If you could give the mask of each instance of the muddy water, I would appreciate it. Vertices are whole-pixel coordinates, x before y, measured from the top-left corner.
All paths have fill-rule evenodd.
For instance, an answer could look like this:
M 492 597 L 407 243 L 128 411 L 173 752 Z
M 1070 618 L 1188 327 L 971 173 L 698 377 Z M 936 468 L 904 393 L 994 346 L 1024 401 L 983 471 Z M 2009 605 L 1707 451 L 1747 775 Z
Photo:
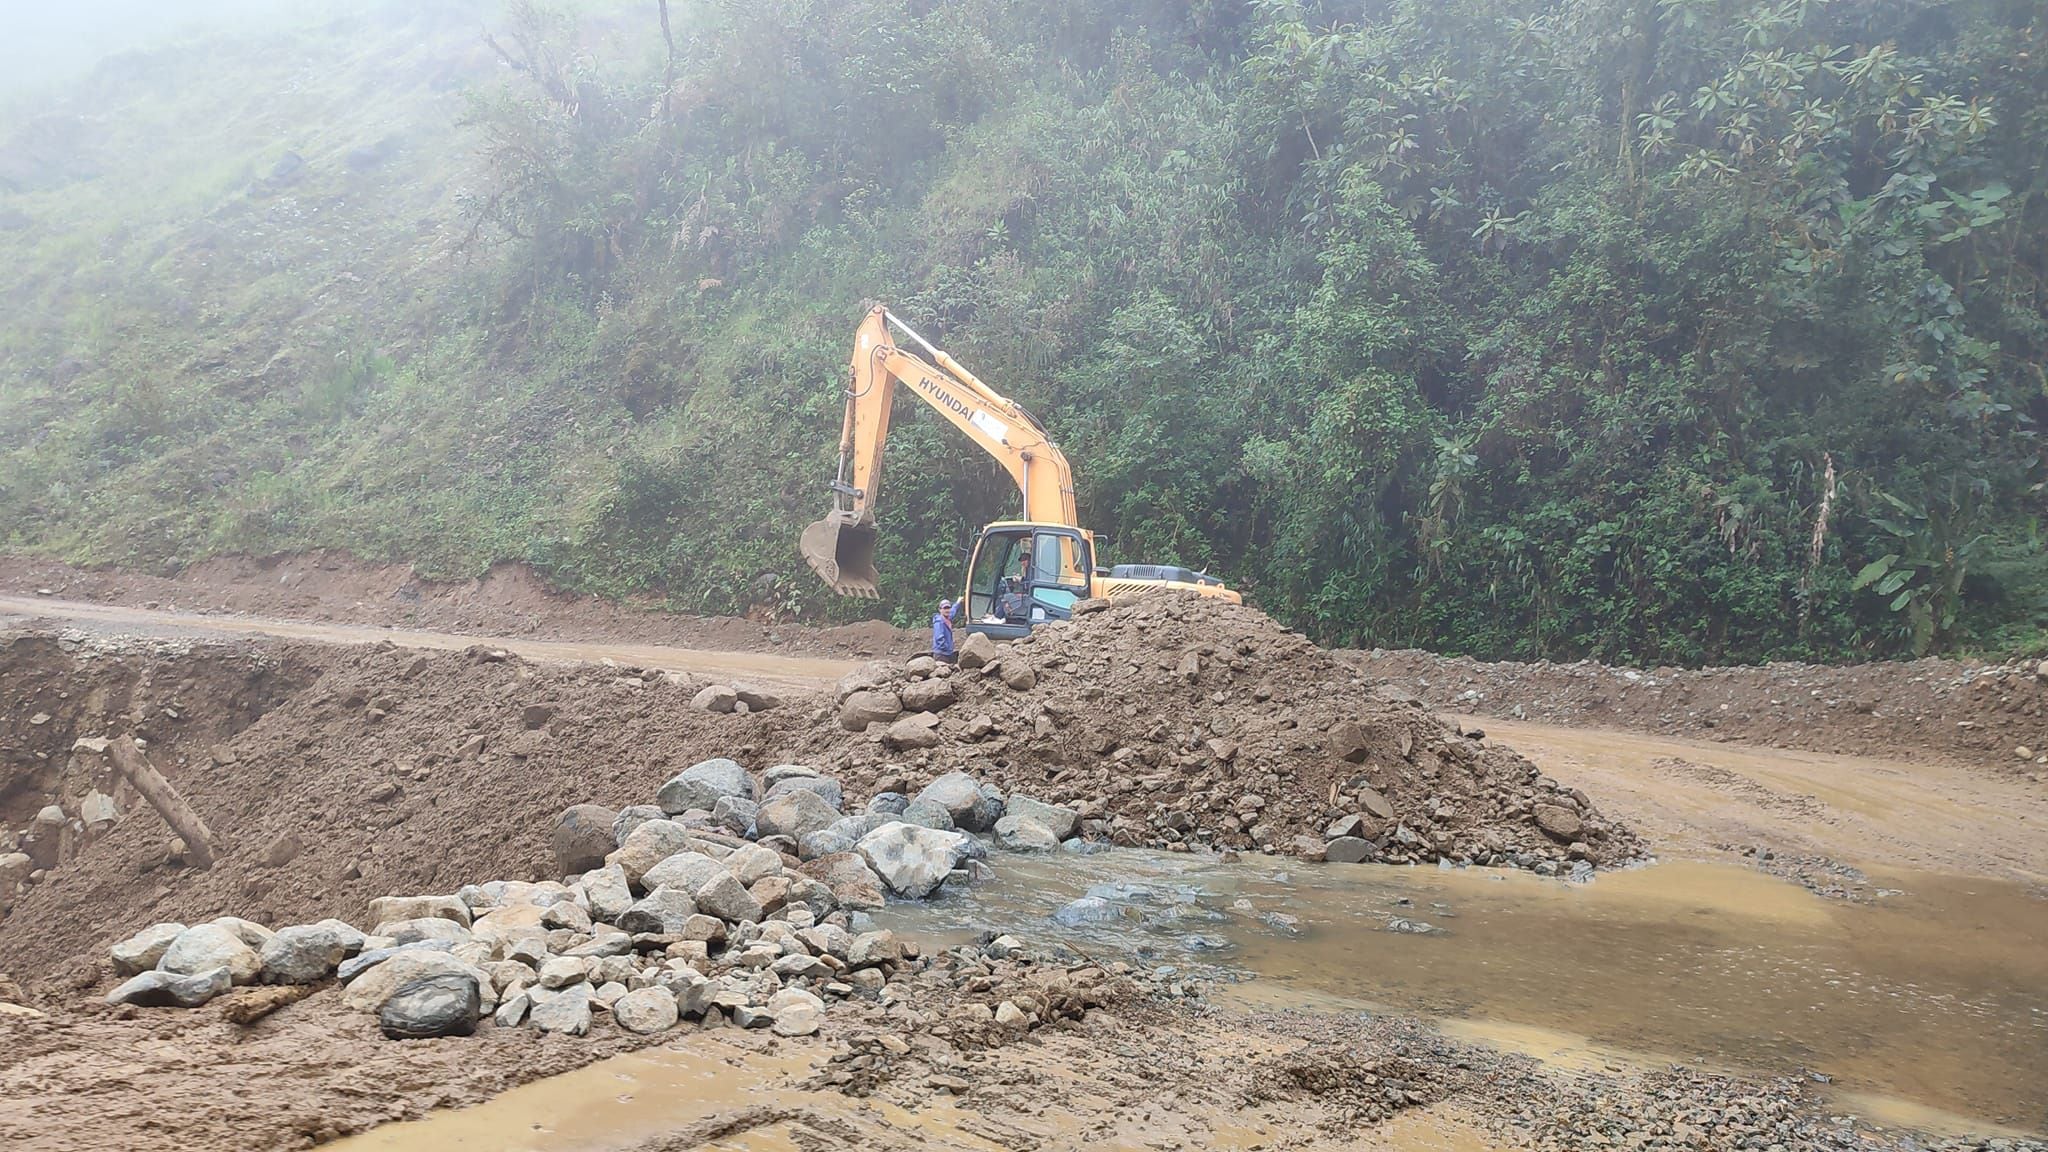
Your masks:
M 967 935 L 984 927 L 1068 940 L 1095 957 L 1130 953 L 1237 980 L 1223 995 L 1256 1005 L 1396 1010 L 1438 1016 L 1455 1032 L 1546 1055 L 1693 1061 L 1747 1071 L 1823 1074 L 1865 1111 L 1930 1127 L 1999 1125 L 2048 1131 L 2048 903 L 2004 882 L 1911 875 L 1885 879 L 1902 893 L 1870 906 L 1826 901 L 1796 886 L 1732 864 L 1667 863 L 1574 884 L 1499 871 L 1303 866 L 1288 862 L 1225 864 L 1198 857 L 1120 851 L 1091 856 L 997 857 L 997 879 L 925 908 L 891 910 L 895 925 L 928 935 Z M 1049 914 L 1091 891 L 1111 908 L 1109 919 L 1063 927 Z

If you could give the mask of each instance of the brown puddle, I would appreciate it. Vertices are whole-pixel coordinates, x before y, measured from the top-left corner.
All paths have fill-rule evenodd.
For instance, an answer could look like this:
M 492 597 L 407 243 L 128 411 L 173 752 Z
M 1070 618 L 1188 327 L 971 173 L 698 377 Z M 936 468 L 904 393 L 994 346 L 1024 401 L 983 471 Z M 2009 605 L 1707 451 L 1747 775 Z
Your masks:
M 941 934 L 985 926 L 1042 938 L 1059 933 L 1047 913 L 1090 889 L 1117 902 L 1121 918 L 1073 930 L 1087 950 L 1128 947 L 1154 959 L 1252 977 L 1216 993 L 1223 999 L 1260 1006 L 1412 1012 L 1438 1017 L 1455 1033 L 1571 1063 L 1679 1060 L 1753 1072 L 1824 1075 L 1863 1111 L 1926 1127 L 2048 1129 L 2048 902 L 2003 882 L 1920 875 L 1883 877 L 1902 893 L 1870 906 L 1824 900 L 1795 885 L 1737 865 L 1671 862 L 1574 884 L 1493 870 L 1308 866 L 1277 860 L 1228 865 L 1189 856 L 1120 852 L 1086 857 L 996 858 L 996 879 L 926 910 L 890 913 L 899 927 Z M 1442 930 L 1426 934 L 1388 930 L 1395 916 Z M 1298 919 L 1291 928 L 1270 922 L 1275 912 Z

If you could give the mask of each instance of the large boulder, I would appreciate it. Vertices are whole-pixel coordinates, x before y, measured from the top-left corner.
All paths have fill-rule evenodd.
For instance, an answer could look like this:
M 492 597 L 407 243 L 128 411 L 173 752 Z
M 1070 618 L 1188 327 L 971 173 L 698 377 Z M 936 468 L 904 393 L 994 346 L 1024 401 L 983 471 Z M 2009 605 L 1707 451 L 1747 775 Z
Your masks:
M 784 871 L 783 857 L 778 853 L 758 845 L 750 844 L 738 847 L 722 861 L 724 867 L 744 884 L 750 886 L 761 879 L 781 875 Z
M 915 712 L 923 711 L 938 712 L 957 702 L 957 693 L 950 679 L 929 679 L 910 683 L 903 688 L 900 694 L 901 704 L 906 711 Z
M 791 763 L 775 764 L 762 772 L 760 782 L 765 795 L 773 794 L 775 788 L 784 781 L 790 779 L 817 778 L 822 774 L 812 766 Z
M 490 910 L 476 919 L 471 928 L 471 936 L 473 940 L 484 945 L 495 954 L 500 954 L 513 941 L 528 937 L 545 937 L 548 930 L 546 922 L 550 908 L 534 904 L 514 904 Z
M 898 674 L 898 667 L 890 661 L 867 661 L 837 681 L 835 699 L 842 703 L 855 692 L 885 686 L 894 681 Z
M 1002 797 L 992 789 L 984 788 L 968 773 L 955 771 L 941 776 L 925 787 L 915 799 L 939 805 L 947 810 L 956 827 L 969 832 L 985 832 L 991 830 L 1004 809 Z
M 982 668 L 997 659 L 998 651 L 992 639 L 985 634 L 976 632 L 969 634 L 959 646 L 957 653 L 957 662 L 961 668 L 970 670 Z
M 602 866 L 605 858 L 616 846 L 613 829 L 619 814 L 599 805 L 579 804 L 566 809 L 558 817 L 551 832 L 550 841 L 558 875 L 575 875 Z
M 643 884 L 650 890 L 657 887 L 668 887 L 684 893 L 693 893 L 699 887 L 727 871 L 724 864 L 700 853 L 685 851 L 673 855 L 651 869 L 642 878 Z
M 833 777 L 819 775 L 786 777 L 769 787 L 764 796 L 764 802 L 797 790 L 811 791 L 822 798 L 837 812 L 844 809 L 844 794 L 841 782 Z
M 720 757 L 699 762 L 667 781 L 657 793 L 657 802 L 665 812 L 672 815 L 695 809 L 711 812 L 721 797 L 730 796 L 753 799 L 755 795 L 753 784 L 743 767 L 734 760 Z
M 396 1039 L 419 1039 L 443 1036 L 465 1036 L 473 1034 L 481 1008 L 481 993 L 478 978 L 468 973 L 441 972 L 416 978 L 397 988 L 378 1010 L 380 1028 L 386 1037 Z
M 629 882 L 639 884 L 646 872 L 671 856 L 691 849 L 694 837 L 690 829 L 673 820 L 648 821 L 634 829 L 609 860 L 621 869 Z
M 1044 824 L 1033 818 L 1013 812 L 1007 813 L 996 822 L 994 829 L 994 840 L 999 847 L 1013 851 L 1036 852 L 1051 851 L 1058 848 L 1061 838 Z
M 657 887 L 644 898 L 633 905 L 616 920 L 617 926 L 628 934 L 650 933 L 665 934 L 680 933 L 691 917 L 697 914 L 697 904 L 686 891 L 677 888 Z
M 761 686 L 745 682 L 735 681 L 731 687 L 739 703 L 744 704 L 750 712 L 759 712 L 769 710 L 780 706 L 781 697 L 772 691 Z
M 818 857 L 802 865 L 805 873 L 826 885 L 839 906 L 850 911 L 866 911 L 882 907 L 885 901 L 884 890 L 881 879 L 858 852 L 851 850 Z
M 712 820 L 714 824 L 736 836 L 749 837 L 755 835 L 755 824 L 759 810 L 759 803 L 736 795 L 719 798 L 712 810 Z
M 183 924 L 166 922 L 153 925 L 112 946 L 110 956 L 117 974 L 126 977 L 153 970 L 174 941 L 188 927 Z
M 910 898 L 923 898 L 935 891 L 961 862 L 970 857 L 972 838 L 962 833 L 929 829 L 898 821 L 889 823 L 863 837 L 856 848 L 862 858 L 891 891 Z
M 1078 811 L 1065 806 L 1049 804 L 1021 794 L 1013 794 L 1008 798 L 1005 808 L 1005 814 L 1019 816 L 1044 826 L 1059 840 L 1071 839 L 1078 832 L 1080 819 Z
M 235 986 L 255 983 L 263 966 L 259 953 L 227 927 L 217 924 L 203 924 L 190 927 L 177 935 L 159 960 L 158 970 L 177 976 L 197 976 L 218 968 L 228 968 Z
M 715 713 L 733 713 L 739 701 L 737 693 L 728 685 L 712 684 L 698 691 L 692 699 L 691 703 L 694 708 Z
M 767 1008 L 773 1018 L 772 1031 L 781 1036 L 796 1037 L 813 1035 L 821 1028 L 825 1015 L 825 1004 L 816 994 L 800 988 L 785 988 L 770 997 Z
M 403 986 L 419 978 L 440 974 L 467 975 L 477 982 L 479 989 L 488 983 L 488 975 L 446 952 L 423 950 L 401 950 L 356 976 L 342 993 L 342 1006 L 351 1011 L 376 1013 Z
M 278 931 L 264 944 L 259 953 L 261 962 L 260 978 L 265 984 L 314 984 L 332 975 L 344 959 L 362 948 L 364 935 L 350 926 L 336 919 L 313 924 L 289 926 Z
M 840 704 L 839 721 L 847 731 L 862 732 L 872 723 L 891 723 L 903 713 L 902 701 L 894 692 L 877 689 L 863 689 L 846 696 Z
M 899 818 L 904 822 L 944 831 L 956 830 L 956 824 L 949 809 L 944 805 L 931 800 L 919 798 L 908 801 Z
M 196 1008 L 233 987 L 233 978 L 229 969 L 221 967 L 191 976 L 181 976 L 158 970 L 141 972 L 111 991 L 105 998 L 109 1005 L 130 1004 L 145 1007 L 169 1007 Z
M 372 931 L 372 935 L 390 938 L 396 945 L 428 940 L 445 941 L 452 945 L 467 944 L 471 938 L 469 929 L 449 919 L 428 916 L 409 920 L 380 922 Z
M 612 1016 L 623 1030 L 637 1034 L 653 1034 L 665 1031 L 675 1026 L 679 1018 L 679 1004 L 677 995 L 666 988 L 656 986 L 630 991 L 612 1005 Z
M 530 990 L 531 1005 L 528 1020 L 542 1032 L 557 1032 L 575 1036 L 586 1035 L 591 1025 L 591 1005 L 594 991 L 588 983 L 577 983 L 556 991 Z
M 861 837 L 897 817 L 884 813 L 867 813 L 842 817 L 827 827 L 806 834 L 799 838 L 799 859 L 809 860 L 838 853 L 851 852 Z
M 761 837 L 786 836 L 801 843 L 801 838 L 810 833 L 829 827 L 841 818 L 838 808 L 816 792 L 799 787 L 770 798 L 761 805 L 755 822 Z M 784 786 L 802 782 L 790 781 Z

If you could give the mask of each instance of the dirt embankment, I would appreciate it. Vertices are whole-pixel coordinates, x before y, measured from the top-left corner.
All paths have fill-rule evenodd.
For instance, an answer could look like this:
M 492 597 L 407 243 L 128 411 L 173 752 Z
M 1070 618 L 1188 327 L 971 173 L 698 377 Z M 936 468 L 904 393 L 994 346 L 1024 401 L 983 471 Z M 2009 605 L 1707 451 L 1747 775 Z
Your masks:
M 43 593 L 66 599 L 209 614 L 227 614 L 551 640 L 613 640 L 727 651 L 783 652 L 844 657 L 907 656 L 923 648 L 924 635 L 876 621 L 821 627 L 748 619 L 678 615 L 654 599 L 619 602 L 561 592 L 524 564 L 504 562 L 472 581 L 434 581 L 421 578 L 410 565 L 365 563 L 337 553 L 318 552 L 258 558 L 225 555 L 196 563 L 172 577 L 84 569 L 32 557 L 0 557 L 0 589 L 24 595 Z
M 2039 661 L 1981 664 L 1937 659 L 1834 667 L 1795 664 L 1699 669 L 1625 669 L 1590 663 L 1490 663 L 1411 650 L 1343 653 L 1349 665 L 1442 711 L 1570 726 L 1602 726 L 1832 753 L 1900 758 L 1922 752 L 2017 775 L 2048 779 L 2048 680 Z

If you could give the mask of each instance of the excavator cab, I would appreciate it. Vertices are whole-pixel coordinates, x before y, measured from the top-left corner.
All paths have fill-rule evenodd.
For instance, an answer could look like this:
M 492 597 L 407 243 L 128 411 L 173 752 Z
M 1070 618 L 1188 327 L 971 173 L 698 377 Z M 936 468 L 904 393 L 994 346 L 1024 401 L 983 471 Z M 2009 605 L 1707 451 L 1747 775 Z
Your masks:
M 966 629 L 1002 640 L 1026 635 L 1036 624 L 1070 617 L 1073 603 L 1090 595 L 1093 547 L 1085 531 L 1058 525 L 1012 522 L 990 525 L 982 534 L 970 559 L 964 595 Z

